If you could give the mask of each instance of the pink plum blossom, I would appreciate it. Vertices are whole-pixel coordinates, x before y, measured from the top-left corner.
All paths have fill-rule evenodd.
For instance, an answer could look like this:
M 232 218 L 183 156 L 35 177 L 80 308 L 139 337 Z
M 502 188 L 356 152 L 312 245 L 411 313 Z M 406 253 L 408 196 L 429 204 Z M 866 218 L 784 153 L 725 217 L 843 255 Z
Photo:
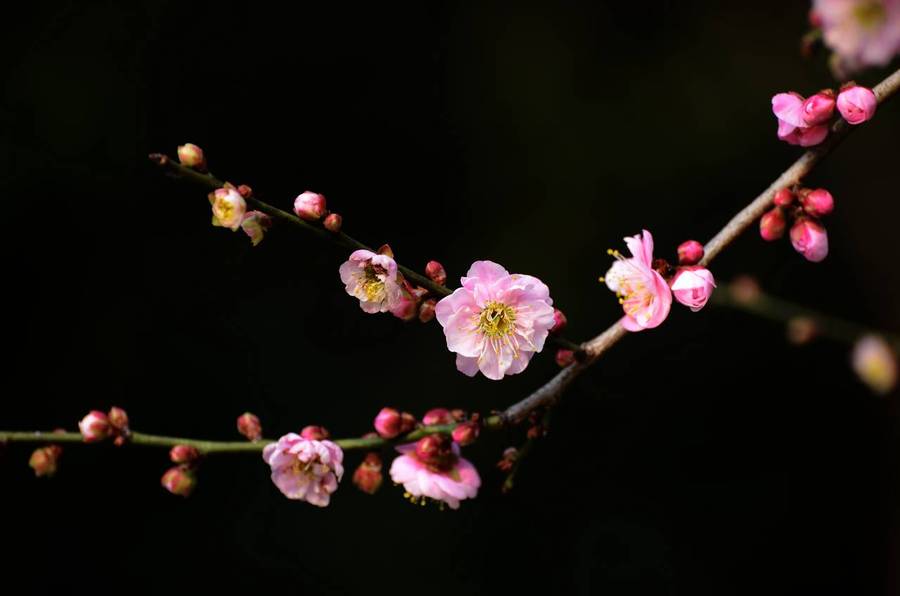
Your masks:
M 329 504 L 331 494 L 337 490 L 339 482 L 343 474 L 343 452 L 337 444 L 327 440 L 308 440 L 295 433 L 290 433 L 281 437 L 277 442 L 266 445 L 263 451 L 263 458 L 270 466 L 272 470 L 271 477 L 274 484 L 288 499 L 303 500 L 322 508 Z
M 672 293 L 664 278 L 653 267 L 653 238 L 649 231 L 643 229 L 643 233 L 624 239 L 632 255 L 629 259 L 614 250 L 607 251 L 617 259 L 602 280 L 619 298 L 626 315 L 621 320 L 622 327 L 633 332 L 656 327 L 662 323 L 669 314 L 672 301 Z
M 823 141 L 827 135 L 829 129 L 827 124 L 809 125 L 807 120 L 810 116 L 805 117 L 804 108 L 804 98 L 797 93 L 777 93 L 772 99 L 772 110 L 778 120 L 777 135 L 779 139 L 791 144 L 805 147 L 817 145 Z
M 253 246 L 258 245 L 263 239 L 265 233 L 271 226 L 271 218 L 266 214 L 262 212 L 254 210 L 247 213 L 244 217 L 241 223 L 241 228 L 251 240 Z
M 528 275 L 510 274 L 502 266 L 490 261 L 475 261 L 461 281 L 462 286 L 438 302 L 434 314 L 444 330 L 448 349 L 457 354 L 456 363 L 458 371 L 473 377 L 480 370 L 488 379 L 499 380 L 505 376 L 520 373 L 526 368 L 534 353 L 540 352 L 554 322 L 554 313 L 548 287 L 538 279 Z
M 244 199 L 237 190 L 231 187 L 217 188 L 209 197 L 212 208 L 212 226 L 225 227 L 235 231 L 240 227 L 246 211 L 246 203 Z
M 340 266 L 339 273 L 348 294 L 359 299 L 362 310 L 368 313 L 386 312 L 399 307 L 403 298 L 403 293 L 397 271 L 397 264 L 391 256 L 381 254 L 377 254 L 367 250 L 357 250 L 351 254 L 348 260 Z
M 671 290 L 675 299 L 682 304 L 689 307 L 692 311 L 696 312 L 702 309 L 709 299 L 716 285 L 712 273 L 707 269 L 697 266 L 689 266 L 680 268 L 673 279 L 671 286 Z
M 856 125 L 869 120 L 873 117 L 877 108 L 877 99 L 873 91 L 865 87 L 855 85 L 842 90 L 838 96 L 837 103 L 838 109 L 842 117 L 851 125 Z
M 402 454 L 393 460 L 390 470 L 391 479 L 394 483 L 402 484 L 411 499 L 429 498 L 446 503 L 452 509 L 458 509 L 460 500 L 476 497 L 481 481 L 477 470 L 470 462 L 460 456 L 459 446 L 454 443 L 452 447 L 451 456 L 444 466 L 436 466 L 427 464 L 420 460 L 416 452 L 416 444 L 398 445 L 397 450 Z
M 824 44 L 836 53 L 836 73 L 841 79 L 868 66 L 886 66 L 900 50 L 900 0 L 813 0 L 813 10 L 821 24 Z

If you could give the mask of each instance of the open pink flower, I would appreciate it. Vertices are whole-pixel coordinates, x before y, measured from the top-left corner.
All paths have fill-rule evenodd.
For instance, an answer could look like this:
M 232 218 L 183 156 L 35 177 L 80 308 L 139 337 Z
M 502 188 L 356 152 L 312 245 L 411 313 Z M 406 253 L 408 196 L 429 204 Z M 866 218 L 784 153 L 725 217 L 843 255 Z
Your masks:
M 343 452 L 337 444 L 327 440 L 308 440 L 294 433 L 290 433 L 281 437 L 277 442 L 266 445 L 263 451 L 263 458 L 270 466 L 272 470 L 271 477 L 273 482 L 288 499 L 303 500 L 317 506 L 324 507 L 329 504 L 331 494 L 337 490 L 339 482 L 343 474 Z
M 212 207 L 212 226 L 225 227 L 235 231 L 240 227 L 246 211 L 246 203 L 243 197 L 239 194 L 237 190 L 231 187 L 225 187 L 217 189 L 208 196 Z
M 397 307 L 402 298 L 402 290 L 399 284 L 396 263 L 392 257 L 365 250 L 357 250 L 351 254 L 348 260 L 340 266 L 340 276 L 345 286 L 348 294 L 359 299 L 361 309 L 368 313 L 386 312 Z
M 490 261 L 475 261 L 461 281 L 462 286 L 435 305 L 436 318 L 444 329 L 448 349 L 457 354 L 456 364 L 459 371 L 472 377 L 480 370 L 488 379 L 499 380 L 506 375 L 517 374 L 525 369 L 534 353 L 540 352 L 554 322 L 554 313 L 548 287 L 538 279 L 529 275 L 509 274 L 502 266 Z
M 447 464 L 439 467 L 427 464 L 420 460 L 416 453 L 416 444 L 401 445 L 395 448 L 402 454 L 393 460 L 390 470 L 390 475 L 394 483 L 402 484 L 410 499 L 428 498 L 446 503 L 451 509 L 458 509 L 460 501 L 476 496 L 481 483 L 479 475 L 473 464 L 461 457 L 459 447 L 454 443 L 452 447 L 452 456 Z
M 772 99 L 772 110 L 778 120 L 777 135 L 779 139 L 791 144 L 805 147 L 817 145 L 823 141 L 827 135 L 829 129 L 827 124 L 809 125 L 809 117 L 804 109 L 805 99 L 798 93 L 777 93 Z
M 838 78 L 845 78 L 850 74 L 869 66 L 886 66 L 900 50 L 900 0 L 813 0 L 813 10 L 820 20 L 825 45 L 834 51 L 837 57 L 836 69 Z
M 617 251 L 611 250 L 607 252 L 617 259 L 602 280 L 618 296 L 626 314 L 621 321 L 624 328 L 633 332 L 656 327 L 662 323 L 669 313 L 672 301 L 672 293 L 664 278 L 653 267 L 653 238 L 649 231 L 643 229 L 643 233 L 624 239 L 632 255 L 631 259 L 624 257 Z

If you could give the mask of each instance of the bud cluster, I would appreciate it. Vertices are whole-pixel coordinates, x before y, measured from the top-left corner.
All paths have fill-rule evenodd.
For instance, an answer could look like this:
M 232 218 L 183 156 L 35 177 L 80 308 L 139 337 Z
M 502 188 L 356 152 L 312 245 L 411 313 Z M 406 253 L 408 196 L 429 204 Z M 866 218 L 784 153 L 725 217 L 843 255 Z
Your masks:
M 820 262 L 828 255 L 828 239 L 826 230 L 821 221 L 822 217 L 831 213 L 834 208 L 834 199 L 829 191 L 822 189 L 795 188 L 781 188 L 776 192 L 773 201 L 775 206 L 760 218 L 760 236 L 767 241 L 774 241 L 782 237 L 790 223 L 789 237 L 795 250 L 811 262 Z
M 127 441 L 131 434 L 127 412 L 121 408 L 114 406 L 107 413 L 97 410 L 92 410 L 78 423 L 80 431 L 85 442 L 90 443 L 103 441 L 111 438 L 116 446 L 121 446 Z
M 835 107 L 842 118 L 852 125 L 857 125 L 869 120 L 874 116 L 877 106 L 877 99 L 872 90 L 850 82 L 843 85 L 836 96 L 832 89 L 825 89 L 807 98 L 793 92 L 776 94 L 772 99 L 772 109 L 778 121 L 777 135 L 779 139 L 793 145 L 807 147 L 820 144 L 828 135 L 834 119 Z

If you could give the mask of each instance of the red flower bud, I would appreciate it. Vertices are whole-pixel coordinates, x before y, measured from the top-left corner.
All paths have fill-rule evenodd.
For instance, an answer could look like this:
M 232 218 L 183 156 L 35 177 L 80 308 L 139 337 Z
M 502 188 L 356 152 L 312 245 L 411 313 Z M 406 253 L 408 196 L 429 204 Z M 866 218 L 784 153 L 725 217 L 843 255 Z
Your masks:
M 555 359 L 557 364 L 562 368 L 564 368 L 570 365 L 575 362 L 575 356 L 574 351 L 565 349 L 559 349 L 556 353 Z
M 328 439 L 330 435 L 329 431 L 325 428 L 321 426 L 310 425 L 303 428 L 300 434 L 304 439 L 320 441 Z
M 173 463 L 180 464 L 192 463 L 200 458 L 200 453 L 196 448 L 189 445 L 179 444 L 172 447 L 169 453 L 170 459 Z
M 382 437 L 386 439 L 391 439 L 397 437 L 401 432 L 401 414 L 394 408 L 384 407 L 376 416 L 374 422 L 374 427 L 377 433 Z
M 262 430 L 259 418 L 250 412 L 246 412 L 237 418 L 237 431 L 251 441 L 256 441 L 262 438 Z
M 697 264 L 704 257 L 704 248 L 702 244 L 695 240 L 688 240 L 679 245 L 677 251 L 679 264 L 688 266 Z
M 191 495 L 196 486 L 197 481 L 195 475 L 189 468 L 184 465 L 179 465 L 168 469 L 161 478 L 161 485 L 172 494 L 187 497 Z
M 514 447 L 509 447 L 504 450 L 501 460 L 497 462 L 496 467 L 502 471 L 507 472 L 511 470 L 519 456 L 518 450 Z
M 425 268 L 425 272 L 428 278 L 440 285 L 444 285 L 447 279 L 447 275 L 445 270 L 441 263 L 432 260 L 427 263 Z
M 442 434 L 432 434 L 421 438 L 416 444 L 415 454 L 418 460 L 431 467 L 438 469 L 445 469 L 452 465 L 454 457 L 452 450 L 452 442 L 449 436 Z
M 366 456 L 364 460 L 354 472 L 352 479 L 355 486 L 361 491 L 371 495 L 378 491 L 383 482 L 382 465 L 382 460 L 378 453 L 374 452 L 370 452 Z
M 767 241 L 773 241 L 782 237 L 784 233 L 786 225 L 785 217 L 781 208 L 776 207 L 762 215 L 760 222 L 760 234 L 763 239 Z
M 834 208 L 834 201 L 831 193 L 824 189 L 808 190 L 800 193 L 800 202 L 805 212 L 810 215 L 816 217 L 820 217 L 830 214 Z
M 820 262 L 825 259 L 828 253 L 828 239 L 826 229 L 816 220 L 805 217 L 801 217 L 796 220 L 790 231 L 790 237 L 792 244 L 796 251 L 812 262 Z
M 86 415 L 79 423 L 79 428 L 83 437 L 85 442 L 96 442 L 101 441 L 111 436 L 113 429 L 106 414 L 100 411 L 94 410 Z
M 419 307 L 418 315 L 420 322 L 427 323 L 431 321 L 435 315 L 436 300 L 432 298 L 424 300 Z
M 120 433 L 127 435 L 129 432 L 129 421 L 127 413 L 124 409 L 115 406 L 110 409 L 108 415 L 108 419 L 113 428 Z
M 180 163 L 185 166 L 194 168 L 202 166 L 205 162 L 204 154 L 201 148 L 191 143 L 187 143 L 177 147 L 177 153 Z
M 402 412 L 400 422 L 400 433 L 405 434 L 410 432 L 415 429 L 417 422 L 415 417 L 411 414 L 407 412 Z
M 424 415 L 422 419 L 423 424 L 428 425 L 437 425 L 448 424 L 454 421 L 454 420 L 449 410 L 445 408 L 433 408 Z
M 788 206 L 792 203 L 794 199 L 794 195 L 789 188 L 782 188 L 775 193 L 773 201 L 776 206 L 780 206 L 784 207 Z
M 29 465 L 34 471 L 36 477 L 52 477 L 56 473 L 58 465 L 58 461 L 63 449 L 60 446 L 53 444 L 36 449 L 32 454 L 29 460 Z
M 475 442 L 480 433 L 480 424 L 476 421 L 468 421 L 460 424 L 452 431 L 452 440 L 462 446 L 470 445 Z
M 342 225 L 342 216 L 336 213 L 331 213 L 325 217 L 323 224 L 326 229 L 334 233 L 338 233 L 341 229 Z
M 567 325 L 567 319 L 565 315 L 562 311 L 558 309 L 554 309 L 553 316 L 554 322 L 552 327 L 550 328 L 549 333 L 553 334 L 562 332 Z
M 302 219 L 309 221 L 317 221 L 322 218 L 326 210 L 326 201 L 323 195 L 309 191 L 305 192 L 297 196 L 294 202 L 294 211 L 296 215 Z

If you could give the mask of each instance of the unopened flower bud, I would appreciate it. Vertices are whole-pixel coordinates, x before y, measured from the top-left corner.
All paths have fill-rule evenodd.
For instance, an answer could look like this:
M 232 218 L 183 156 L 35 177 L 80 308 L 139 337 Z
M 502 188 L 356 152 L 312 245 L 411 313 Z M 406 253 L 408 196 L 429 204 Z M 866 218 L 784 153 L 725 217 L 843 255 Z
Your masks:
M 707 269 L 698 266 L 680 267 L 671 283 L 671 288 L 673 296 L 677 301 L 696 312 L 703 308 L 709 299 L 716 285 L 712 273 Z
M 760 234 L 763 239 L 767 241 L 773 241 L 782 237 L 784 233 L 786 225 L 786 221 L 783 210 L 779 207 L 775 207 L 763 215 L 760 220 Z
M 246 184 L 242 184 L 237 187 L 238 193 L 245 199 L 252 197 L 253 193 L 252 188 Z
M 565 368 L 575 362 L 575 356 L 574 351 L 566 349 L 559 349 L 556 353 L 555 358 L 556 362 L 561 368 Z
M 323 224 L 325 228 L 329 231 L 334 233 L 338 233 L 341 229 L 342 225 L 342 216 L 336 213 L 329 213 L 325 218 Z
M 799 217 L 790 230 L 790 238 L 794 249 L 808 260 L 812 262 L 820 262 L 825 259 L 828 253 L 828 239 L 826 229 L 816 220 L 805 217 Z
M 435 315 L 436 300 L 432 298 L 424 300 L 419 307 L 418 314 L 420 322 L 427 323 L 433 319 Z
M 859 124 L 871 119 L 874 115 L 877 107 L 877 99 L 871 89 L 855 85 L 844 89 L 839 94 L 837 100 L 837 107 L 841 115 L 849 124 L 854 125 Z
M 480 433 L 480 424 L 476 421 L 467 421 L 456 426 L 452 432 L 452 440 L 462 446 L 470 445 L 476 441 Z
M 295 198 L 294 205 L 294 211 L 296 215 L 302 219 L 309 221 L 317 221 L 322 218 L 326 210 L 326 201 L 323 195 L 309 191 L 306 191 Z
M 814 339 L 818 332 L 816 323 L 812 318 L 804 316 L 796 316 L 789 319 L 787 325 L 786 333 L 788 341 L 795 345 L 805 345 Z
M 416 428 L 417 422 L 415 417 L 410 413 L 406 412 L 402 412 L 400 419 L 400 433 L 405 434 L 410 432 Z
M 262 438 L 262 428 L 259 418 L 250 412 L 246 412 L 237 418 L 237 431 L 251 441 L 256 441 Z
M 852 356 L 852 363 L 853 369 L 862 381 L 874 392 L 881 395 L 885 395 L 893 390 L 897 383 L 898 375 L 897 356 L 886 341 L 878 335 L 868 335 L 859 339 L 854 346 Z
M 181 164 L 188 167 L 196 167 L 204 165 L 204 154 L 201 148 L 194 144 L 189 143 L 177 147 L 177 154 Z
M 190 496 L 195 488 L 197 482 L 195 474 L 186 465 L 178 465 L 167 470 L 163 475 L 161 479 L 161 485 L 172 494 L 178 495 L 184 497 Z
M 822 188 L 800 193 L 800 202 L 805 212 L 810 215 L 816 217 L 820 217 L 830 214 L 834 208 L 834 201 L 831 193 Z
M 51 477 L 56 474 L 59 458 L 63 449 L 57 445 L 48 445 L 37 449 L 33 452 L 29 460 L 29 465 L 34 471 L 36 477 Z
M 504 450 L 501 460 L 496 463 L 497 468 L 505 472 L 509 472 L 513 467 L 519 456 L 518 450 L 514 447 L 509 447 Z
M 451 447 L 452 442 L 449 436 L 442 434 L 432 434 L 424 437 L 417 441 L 415 451 L 417 459 L 421 462 L 439 469 L 445 467 L 452 462 L 453 453 Z
M 384 244 L 377 250 L 377 254 L 389 257 L 393 259 L 395 257 L 394 253 L 389 244 Z
M 677 251 L 679 263 L 681 265 L 695 265 L 704 257 L 704 248 L 701 243 L 695 240 L 688 240 L 679 245 Z
M 757 280 L 751 276 L 747 275 L 741 275 L 732 280 L 730 287 L 731 297 L 740 304 L 747 305 L 754 303 L 760 298 L 762 292 Z
M 807 126 L 814 126 L 823 124 L 830 119 L 834 111 L 835 103 L 834 93 L 831 89 L 826 89 L 815 94 L 804 100 L 801 107 L 801 115 L 802 119 Z
M 449 410 L 445 408 L 433 408 L 424 415 L 422 419 L 423 424 L 428 425 L 437 425 L 448 424 L 454 421 L 454 420 Z
M 560 333 L 566 328 L 567 324 L 567 318 L 563 312 L 558 309 L 554 309 L 553 316 L 553 324 L 549 331 L 550 334 Z
M 394 408 L 384 407 L 376 416 L 374 422 L 374 427 L 377 433 L 382 437 L 386 439 L 391 439 L 397 437 L 401 432 L 401 414 Z
M 428 278 L 440 285 L 444 285 L 446 281 L 447 277 L 446 271 L 441 263 L 433 260 L 426 263 L 425 272 Z
M 329 438 L 330 434 L 328 430 L 322 426 L 310 425 L 303 428 L 300 434 L 302 438 L 309 440 L 323 441 Z
M 79 428 L 85 442 L 96 442 L 101 441 L 109 437 L 113 432 L 113 428 L 106 414 L 100 411 L 94 410 L 86 415 L 79 423 Z
M 383 482 L 382 465 L 382 460 L 378 453 L 374 452 L 370 452 L 366 456 L 364 460 L 354 472 L 352 479 L 355 486 L 361 491 L 371 495 L 378 491 Z
M 115 406 L 110 409 L 107 417 L 109 422 L 117 432 L 127 435 L 129 432 L 129 421 L 128 416 L 125 410 Z
M 792 203 L 794 199 L 794 195 L 792 191 L 788 188 L 782 188 L 775 193 L 773 201 L 776 206 L 786 207 Z
M 404 321 L 409 321 L 417 317 L 418 309 L 418 303 L 415 297 L 405 290 L 400 292 L 400 296 L 390 309 L 391 314 Z
M 459 408 L 451 410 L 451 415 L 454 421 L 460 422 L 465 420 L 467 417 L 465 410 Z
M 170 459 L 173 463 L 180 464 L 184 464 L 191 463 L 199 459 L 200 455 L 198 449 L 192 446 L 183 444 L 179 444 L 172 447 L 169 453 Z

